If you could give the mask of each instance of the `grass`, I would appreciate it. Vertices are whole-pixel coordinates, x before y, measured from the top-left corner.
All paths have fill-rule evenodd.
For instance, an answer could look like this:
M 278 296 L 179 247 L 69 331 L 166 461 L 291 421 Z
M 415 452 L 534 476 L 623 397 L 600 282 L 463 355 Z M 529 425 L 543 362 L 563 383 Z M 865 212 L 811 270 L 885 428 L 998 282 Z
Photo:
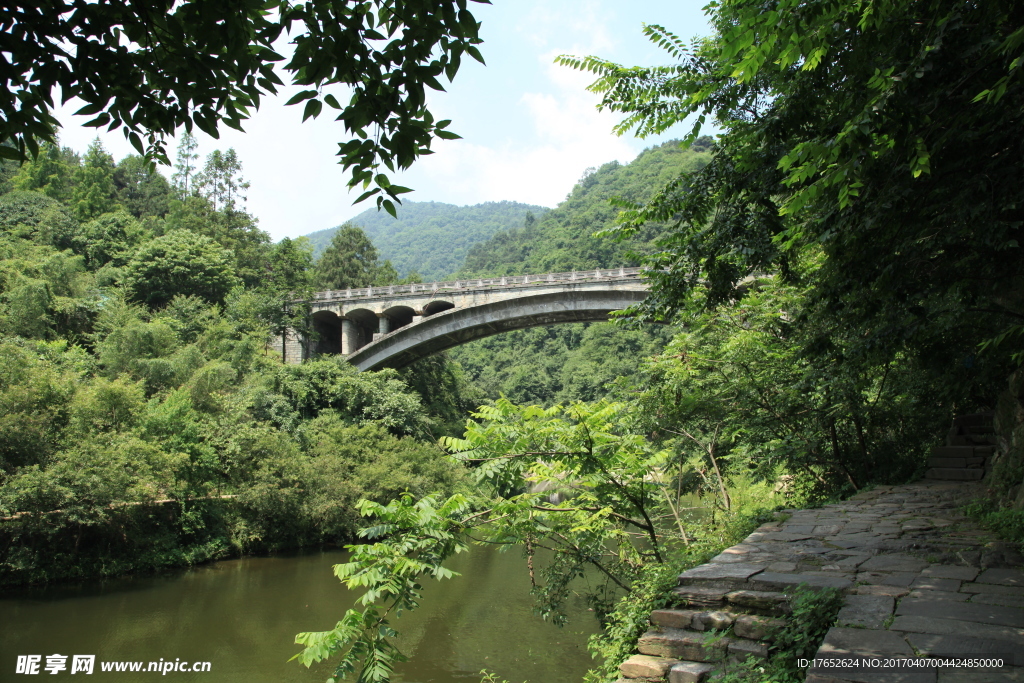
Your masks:
M 963 508 L 965 514 L 973 518 L 982 526 L 998 535 L 1001 539 L 1013 542 L 1019 545 L 1024 544 L 1024 509 L 1002 508 L 992 499 L 978 499 L 970 503 Z

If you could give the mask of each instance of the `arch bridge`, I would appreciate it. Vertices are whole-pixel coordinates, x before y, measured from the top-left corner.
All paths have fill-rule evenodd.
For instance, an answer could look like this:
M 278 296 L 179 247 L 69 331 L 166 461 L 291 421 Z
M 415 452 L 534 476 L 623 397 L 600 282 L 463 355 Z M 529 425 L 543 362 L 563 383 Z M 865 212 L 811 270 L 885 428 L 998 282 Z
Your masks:
M 648 285 L 641 279 L 640 268 L 618 268 L 562 273 L 526 275 L 319 292 L 311 299 L 313 339 L 304 339 L 292 330 L 277 341 L 285 362 L 296 363 L 318 354 L 342 354 L 361 371 L 390 367 L 400 368 L 418 359 L 470 341 L 506 331 L 551 324 L 608 320 L 611 312 L 621 310 L 646 298 Z

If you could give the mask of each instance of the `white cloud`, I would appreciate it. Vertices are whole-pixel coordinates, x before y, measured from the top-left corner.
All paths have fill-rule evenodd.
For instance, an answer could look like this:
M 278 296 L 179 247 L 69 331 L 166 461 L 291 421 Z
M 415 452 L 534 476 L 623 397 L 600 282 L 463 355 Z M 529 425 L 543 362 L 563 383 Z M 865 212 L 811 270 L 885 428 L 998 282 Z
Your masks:
M 595 111 L 598 96 L 584 89 L 595 77 L 553 64 L 557 54 L 601 55 L 625 62 L 643 61 L 650 45 L 639 35 L 639 22 L 661 15 L 694 15 L 703 24 L 697 5 L 692 8 L 667 0 L 650 0 L 626 7 L 603 0 L 518 0 L 474 9 L 484 22 L 486 69 L 468 62 L 447 95 L 432 98 L 431 106 L 439 118 L 452 118 L 454 129 L 467 136 L 465 140 L 437 142 L 434 155 L 423 158 L 395 181 L 416 189 L 409 199 L 464 204 L 510 200 L 553 206 L 562 200 L 587 168 L 615 160 L 625 163 L 651 143 L 611 134 L 619 116 Z M 215 149 L 235 148 L 250 184 L 248 207 L 274 239 L 304 234 L 337 225 L 373 204 L 350 205 L 358 193 L 347 192 L 348 176 L 336 162 L 337 143 L 345 138 L 344 129 L 325 112 L 321 119 L 301 123 L 301 107 L 283 107 L 287 93 L 267 99 L 246 125 L 247 135 L 225 129 L 219 141 L 199 135 L 200 153 L 204 157 Z M 83 118 L 70 116 L 75 107 L 69 105 L 57 115 L 67 126 L 62 133 L 62 142 L 83 153 L 97 131 L 78 127 Z M 118 132 L 100 136 L 117 159 L 133 151 Z
M 529 9 L 517 25 L 518 31 L 539 49 L 544 50 L 554 43 L 563 42 L 568 35 L 580 42 L 578 46 L 587 54 L 611 52 L 620 42 L 615 34 L 614 15 L 595 0 L 585 0 L 581 2 L 555 4 L 541 0 Z
M 432 198 L 457 203 L 472 203 L 505 199 L 550 206 L 562 201 L 588 167 L 596 167 L 613 160 L 628 164 L 640 150 L 638 144 L 630 138 L 616 137 L 611 131 L 618 119 L 616 114 L 596 111 L 598 96 L 584 89 L 593 77 L 553 63 L 554 51 L 550 51 L 538 58 L 544 66 L 539 72 L 544 78 L 537 91 L 524 93 L 519 99 L 520 115 L 528 117 L 534 132 L 526 141 L 498 146 L 491 146 L 463 141 L 442 145 L 437 154 L 423 160 L 404 178 L 415 187 L 422 187 L 425 180 L 433 185 Z

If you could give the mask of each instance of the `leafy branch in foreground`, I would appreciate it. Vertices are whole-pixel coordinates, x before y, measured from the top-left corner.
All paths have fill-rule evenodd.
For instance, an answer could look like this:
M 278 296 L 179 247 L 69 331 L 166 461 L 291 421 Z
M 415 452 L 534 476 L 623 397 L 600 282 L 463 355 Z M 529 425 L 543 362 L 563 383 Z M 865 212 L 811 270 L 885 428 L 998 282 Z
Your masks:
M 456 494 L 439 505 L 431 496 L 415 502 L 411 494 L 407 493 L 386 505 L 364 500 L 358 502 L 360 515 L 376 518 L 377 524 L 362 530 L 359 537 L 375 542 L 348 546 L 352 553 L 352 561 L 334 566 L 334 574 L 350 589 L 366 589 L 359 602 L 364 608 L 362 612 L 350 608 L 332 631 L 300 633 L 295 641 L 306 648 L 292 658 L 307 666 L 341 654 L 341 660 L 335 669 L 332 680 L 349 676 L 358 670 L 357 682 L 362 683 L 388 682 L 395 663 L 406 659 L 392 642 L 398 633 L 391 628 L 389 618 L 416 608 L 421 598 L 422 580 L 427 575 L 439 580 L 456 575 L 441 564 L 452 555 L 466 550 L 465 519 L 459 520 L 469 509 L 467 498 Z
M 1024 105 L 1024 6 L 1011 0 L 968 3 L 951 0 L 810 3 L 782 0 L 721 0 L 706 7 L 713 35 L 687 43 L 660 26 L 647 26 L 643 33 L 666 52 L 670 65 L 652 68 L 623 66 L 597 57 L 561 57 L 559 62 L 597 75 L 590 89 L 602 96 L 600 108 L 624 114 L 617 131 L 633 130 L 642 137 L 683 124 L 692 142 L 705 124 L 714 120 L 721 129 L 708 165 L 670 180 L 648 201 L 621 202 L 620 237 L 636 237 L 655 223 L 668 222 L 644 264 L 652 291 L 637 310 L 656 319 L 666 319 L 689 306 L 694 291 L 706 288 L 708 307 L 737 300 L 748 277 L 769 273 L 807 287 L 804 328 L 830 326 L 840 332 L 804 336 L 799 353 L 822 374 L 841 363 L 850 373 L 912 356 L 952 374 L 965 363 L 976 368 L 960 407 L 1005 378 L 1022 318 L 1019 245 L 1024 243 L 1021 184 L 1022 141 L 1018 134 Z M 800 262 L 809 255 L 822 255 L 813 279 L 801 281 Z M 966 384 L 949 376 L 943 384 Z M 916 400 L 928 403 L 931 389 Z M 847 344 L 842 356 L 831 351 Z
M 644 437 L 630 429 L 632 419 L 626 404 L 603 402 L 545 409 L 537 406 L 517 406 L 502 398 L 493 405 L 479 409 L 462 439 L 441 439 L 455 459 L 472 465 L 477 494 L 471 498 L 459 494 L 441 502 L 430 496 L 415 502 L 409 494 L 385 506 L 361 501 L 360 513 L 374 522 L 360 535 L 373 543 L 351 546 L 352 561 L 335 567 L 335 573 L 347 587 L 366 591 L 360 599 L 364 611 L 350 610 L 332 631 L 300 634 L 295 641 L 307 647 L 295 658 L 307 665 L 338 655 L 342 658 L 334 673 L 338 678 L 355 674 L 358 682 L 379 683 L 388 680 L 395 662 L 404 659 L 395 646 L 391 617 L 418 606 L 424 577 L 447 578 L 453 575 L 442 563 L 472 543 L 524 547 L 540 615 L 560 625 L 567 621 L 563 608 L 574 579 L 586 578 L 590 583 L 587 597 L 597 616 L 603 618 L 622 594 L 630 592 L 648 565 L 660 565 L 679 538 L 675 518 L 666 507 L 667 487 L 663 479 L 669 452 L 653 450 Z
M 190 134 L 195 127 L 217 139 L 220 125 L 239 130 L 266 95 L 277 95 L 283 68 L 292 85 L 301 88 L 286 104 L 303 104 L 302 121 L 319 116 L 326 106 L 334 111 L 350 139 L 339 144 L 340 164 L 353 171 L 349 186 L 372 187 L 358 201 L 377 195 L 377 204 L 395 215 L 394 201 L 408 189 L 393 185 L 381 171 L 407 169 L 420 155 L 429 154 L 432 140 L 458 138 L 445 121 L 436 121 L 426 105 L 426 89 L 443 90 L 440 78 L 454 79 L 464 55 L 481 62 L 479 24 L 467 8 L 467 0 L 376 0 L 356 3 L 340 0 L 298 4 L 284 0 L 243 0 L 225 3 L 186 1 L 71 3 L 62 0 L 16 1 L 0 7 L 0 51 L 7 55 L 0 72 L 6 95 L 0 98 L 0 144 L 0 158 L 21 159 L 39 154 L 39 142 L 55 143 L 59 122 L 52 113 L 54 92 L 59 90 L 64 103 L 76 97 L 85 104 L 75 114 L 94 118 L 83 125 L 121 131 L 139 153 L 168 164 L 164 140 L 183 126 Z M 276 52 L 282 36 L 291 35 L 291 58 Z

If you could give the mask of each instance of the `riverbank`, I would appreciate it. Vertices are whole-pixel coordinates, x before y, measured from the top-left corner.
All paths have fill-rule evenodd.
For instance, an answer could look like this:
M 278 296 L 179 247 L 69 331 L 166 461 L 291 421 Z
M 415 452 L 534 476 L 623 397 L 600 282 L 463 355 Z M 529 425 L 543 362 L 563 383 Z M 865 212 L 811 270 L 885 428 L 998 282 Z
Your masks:
M 355 539 L 355 525 L 348 525 L 349 533 L 329 539 L 309 533 L 277 533 L 260 538 L 246 534 L 254 528 L 272 526 L 276 520 L 266 518 L 259 509 L 231 494 L 189 501 L 163 500 L 107 506 L 100 515 L 83 517 L 75 511 L 58 510 L 44 513 L 21 513 L 0 521 L 0 591 L 7 593 L 28 587 L 160 575 L 223 560 L 339 548 Z M 301 520 L 281 518 L 278 522 L 281 529 L 296 530 Z

